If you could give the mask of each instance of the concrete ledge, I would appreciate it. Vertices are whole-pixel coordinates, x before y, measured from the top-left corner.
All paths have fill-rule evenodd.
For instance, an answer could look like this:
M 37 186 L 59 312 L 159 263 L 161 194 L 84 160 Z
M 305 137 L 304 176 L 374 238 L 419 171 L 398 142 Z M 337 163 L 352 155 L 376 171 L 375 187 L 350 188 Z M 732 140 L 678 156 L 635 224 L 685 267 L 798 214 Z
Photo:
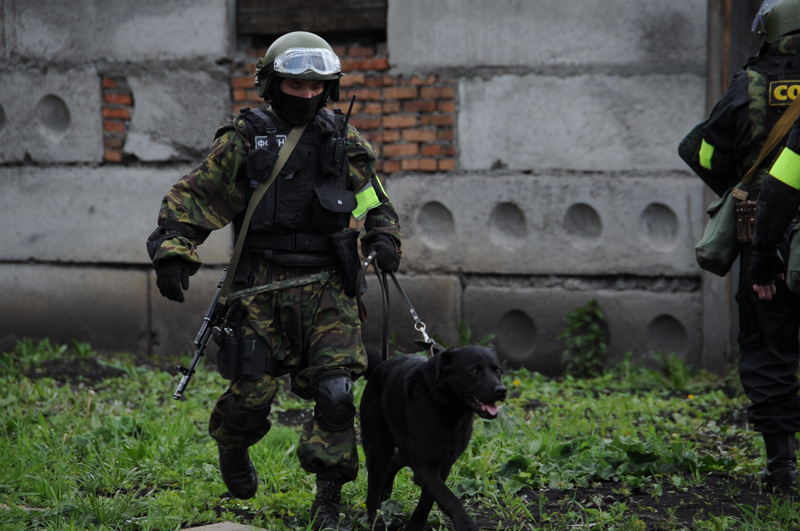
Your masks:
M 583 275 L 699 276 L 700 270 L 695 261 L 694 246 L 701 236 L 704 223 L 703 183 L 698 179 L 679 177 L 566 176 L 534 176 L 522 175 L 488 176 L 482 175 L 448 176 L 441 175 L 422 178 L 413 176 L 390 178 L 387 187 L 388 193 L 399 213 L 403 236 L 403 270 L 426 272 L 462 272 L 488 274 Z
M 186 302 L 178 303 L 162 298 L 155 284 L 155 273 L 146 270 L 42 265 L 0 265 L 0 281 L 4 294 L 0 304 L 0 337 L 11 335 L 41 339 L 48 337 L 55 342 L 86 341 L 95 349 L 108 352 L 127 352 L 144 355 L 149 353 L 152 338 L 154 355 L 184 355 L 188 364 L 193 353 L 193 343 L 221 275 L 221 269 L 203 268 L 190 280 L 190 289 L 185 292 Z M 217 349 L 213 342 L 206 353 L 213 360 Z
M 60 267 L 44 265 L 0 265 L 0 284 L 4 294 L 0 301 L 0 337 L 11 333 L 19 338 L 30 337 L 37 339 L 49 338 L 57 343 L 68 343 L 72 340 L 89 342 L 95 350 L 111 352 L 126 351 L 134 353 L 147 353 L 149 339 L 148 284 L 146 272 L 132 270 L 105 269 L 96 267 Z
M 595 298 L 604 312 L 610 333 L 609 354 L 611 363 L 620 362 L 628 352 L 652 366 L 657 355 L 672 353 L 696 367 L 701 364 L 701 331 L 697 324 L 701 320 L 702 306 L 701 293 L 655 293 L 640 291 L 610 291 L 602 290 L 594 292 L 512 287 L 467 287 L 464 293 L 464 320 L 471 325 L 477 337 L 488 333 L 496 333 L 495 344 L 499 355 L 513 364 L 550 375 L 559 374 L 563 367 L 561 360 L 564 345 L 556 338 L 565 328 L 564 316 Z
M 0 232 L 0 261 L 21 261 L 32 260 L 88 263 L 89 262 L 148 265 L 150 261 L 144 243 L 156 226 L 158 213 L 162 199 L 174 182 L 193 168 L 182 165 L 165 169 L 148 167 L 0 167 L 0 186 L 5 191 L 0 196 L 0 211 L 15 214 L 5 216 L 4 230 Z M 227 263 L 232 249 L 232 229 L 228 227 L 212 234 L 198 252 L 207 265 Z
M 656 355 L 673 353 L 693 365 L 700 365 L 701 330 L 697 325 L 701 318 L 701 296 L 699 292 L 664 293 L 635 290 L 619 291 L 604 290 L 588 291 L 547 288 L 468 286 L 462 293 L 459 278 L 448 276 L 400 277 L 399 279 L 430 334 L 445 346 L 456 346 L 460 322 L 469 326 L 475 339 L 494 333 L 498 353 L 513 364 L 548 374 L 560 373 L 563 346 L 556 336 L 564 329 L 564 316 L 595 297 L 605 312 L 610 334 L 609 350 L 612 362 L 619 362 L 628 351 L 652 365 Z M 193 342 L 221 274 L 221 269 L 203 268 L 191 280 L 185 303 L 179 304 L 165 299 L 158 293 L 152 272 L 89 267 L 27 265 L 0 265 L 0 283 L 7 294 L 0 303 L 0 314 L 6 316 L 0 324 L 0 336 L 50 338 L 55 342 L 86 341 L 100 351 L 125 351 L 141 354 L 150 353 L 149 340 L 153 341 L 152 354 L 183 355 L 188 363 L 193 350 Z M 420 349 L 413 342 L 421 338 L 403 302 L 393 285 L 390 292 L 391 318 L 390 331 L 401 349 L 409 352 Z M 371 316 L 363 328 L 365 344 L 380 348 L 382 319 L 380 294 L 373 280 L 365 300 Z M 213 360 L 217 349 L 213 343 L 207 352 L 208 360 Z

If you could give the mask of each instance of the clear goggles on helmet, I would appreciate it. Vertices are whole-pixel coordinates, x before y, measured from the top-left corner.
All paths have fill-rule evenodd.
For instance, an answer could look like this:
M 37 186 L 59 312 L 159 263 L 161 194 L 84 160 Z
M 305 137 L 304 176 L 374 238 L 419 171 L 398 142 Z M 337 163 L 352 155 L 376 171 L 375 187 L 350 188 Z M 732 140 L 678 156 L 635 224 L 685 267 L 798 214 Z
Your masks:
M 273 67 L 275 72 L 279 74 L 296 75 L 315 74 L 327 76 L 341 73 L 341 64 L 339 59 L 336 54 L 329 50 L 322 48 L 292 48 L 282 53 L 275 59 Z
M 751 31 L 755 32 L 761 26 L 762 20 L 767 13 L 777 4 L 779 0 L 764 0 L 755 17 L 753 23 L 751 27 Z

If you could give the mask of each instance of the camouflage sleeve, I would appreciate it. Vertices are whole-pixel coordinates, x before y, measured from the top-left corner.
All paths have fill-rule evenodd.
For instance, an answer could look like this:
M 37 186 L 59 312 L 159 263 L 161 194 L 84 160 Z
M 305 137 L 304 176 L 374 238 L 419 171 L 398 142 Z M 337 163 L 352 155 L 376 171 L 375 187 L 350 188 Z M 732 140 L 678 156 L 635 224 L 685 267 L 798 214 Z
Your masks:
M 244 164 L 247 151 L 247 143 L 234 127 L 227 127 L 219 131 L 209 153 L 201 164 L 174 184 L 163 199 L 158 218 L 160 227 L 173 225 L 177 222 L 187 229 L 161 241 L 152 258 L 154 262 L 173 257 L 179 257 L 192 263 L 192 274 L 199 268 L 202 262 L 197 252 L 197 245 L 201 244 L 210 232 L 224 227 L 246 208 L 245 183 L 238 175 Z
M 371 144 L 352 126 L 348 126 L 347 143 L 346 147 L 350 168 L 350 178 L 358 200 L 358 206 L 353 213 L 357 220 L 364 218 L 366 233 L 362 239 L 362 250 L 366 252 L 366 247 L 371 239 L 378 234 L 386 234 L 392 236 L 399 250 L 401 243 L 401 232 L 398 215 L 387 194 L 376 172 L 377 153 Z

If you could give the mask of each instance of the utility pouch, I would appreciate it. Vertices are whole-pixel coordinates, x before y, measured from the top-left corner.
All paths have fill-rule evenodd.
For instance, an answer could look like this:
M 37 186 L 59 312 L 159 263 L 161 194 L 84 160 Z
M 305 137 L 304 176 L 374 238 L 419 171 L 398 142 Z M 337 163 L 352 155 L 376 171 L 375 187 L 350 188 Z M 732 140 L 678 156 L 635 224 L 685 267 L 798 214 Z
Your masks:
M 337 264 L 342 273 L 344 291 L 347 296 L 354 297 L 357 291 L 357 284 L 360 268 L 360 260 L 358 252 L 358 240 L 359 232 L 354 230 L 347 229 L 334 233 L 330 236 L 333 249 Z
M 314 210 L 312 225 L 315 232 L 327 234 L 340 229 L 343 227 L 348 227 L 353 210 L 358 206 L 358 202 L 354 193 L 346 188 L 323 187 L 318 186 L 313 189 L 320 206 Z
M 735 189 L 731 188 L 721 197 L 708 206 L 707 211 L 709 218 L 700 241 L 695 245 L 696 260 L 701 268 L 720 276 L 725 276 L 732 266 L 740 252 L 740 246 L 736 237 L 736 217 L 735 206 L 736 200 L 733 194 Z
M 254 334 L 237 338 L 233 330 L 229 328 L 223 328 L 215 338 L 220 347 L 217 359 L 217 365 L 221 376 L 227 380 L 256 380 L 265 374 L 274 374 L 276 369 L 276 361 L 269 356 L 270 352 L 269 346 L 261 336 Z
M 233 380 L 238 379 L 239 369 L 239 354 L 238 356 L 239 341 L 233 329 L 228 327 L 222 328 L 216 326 L 213 330 L 213 338 L 219 347 L 217 355 L 217 368 L 223 378 L 229 380 Z
M 752 200 L 740 200 L 735 203 L 736 221 L 736 227 L 737 241 L 741 244 L 748 244 L 752 243 L 754 234 L 756 205 L 758 201 Z
M 265 182 L 269 177 L 278 159 L 278 153 L 264 149 L 252 149 L 248 151 L 245 163 L 247 177 L 253 183 L 258 183 Z

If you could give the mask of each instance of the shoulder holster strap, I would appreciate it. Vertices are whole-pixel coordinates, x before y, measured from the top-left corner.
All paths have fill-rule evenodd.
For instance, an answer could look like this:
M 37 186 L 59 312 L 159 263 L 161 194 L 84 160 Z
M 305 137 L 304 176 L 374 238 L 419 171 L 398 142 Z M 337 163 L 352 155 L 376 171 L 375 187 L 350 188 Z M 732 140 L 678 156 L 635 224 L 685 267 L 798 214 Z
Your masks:
M 286 140 L 280 149 L 278 154 L 278 158 L 268 180 L 260 184 L 253 194 L 248 204 L 238 237 L 236 241 L 232 257 L 229 266 L 229 271 L 234 274 L 227 275 L 219 296 L 219 300 L 222 304 L 226 304 L 232 285 L 237 267 L 244 245 L 250 220 L 256 207 L 283 167 L 300 138 L 307 124 L 303 125 L 294 127 L 288 135 Z
M 260 108 L 255 108 L 250 111 L 257 115 L 264 121 L 268 124 L 272 124 L 272 119 L 267 112 Z
M 756 161 L 742 178 L 740 183 L 745 185 L 749 184 L 761 164 L 769 154 L 781 141 L 789 131 L 794 124 L 800 114 L 800 97 L 797 97 L 792 103 L 786 111 L 781 116 L 770 131 L 767 137 Z M 736 187 L 732 193 L 734 198 L 742 200 L 747 199 L 749 191 Z

